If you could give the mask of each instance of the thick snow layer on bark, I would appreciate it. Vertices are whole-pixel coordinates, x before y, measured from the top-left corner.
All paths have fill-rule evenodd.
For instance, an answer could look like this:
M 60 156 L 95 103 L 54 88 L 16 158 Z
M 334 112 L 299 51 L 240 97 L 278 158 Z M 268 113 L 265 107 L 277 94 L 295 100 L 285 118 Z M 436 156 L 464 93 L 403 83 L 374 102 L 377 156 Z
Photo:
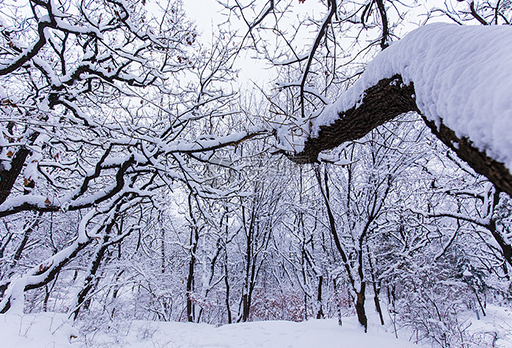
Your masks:
M 313 123 L 313 137 L 318 136 L 319 126 L 332 124 L 340 113 L 357 105 L 364 95 L 364 91 L 382 79 L 391 77 L 396 74 L 400 74 L 406 83 L 414 82 L 417 106 L 428 119 L 438 122 L 440 120 L 460 137 L 468 137 L 479 150 L 485 150 L 490 157 L 504 163 L 508 168 L 512 168 L 512 26 L 461 26 L 453 24 L 437 23 L 427 25 L 415 30 L 377 55 L 375 59 L 370 63 L 361 78 L 332 105 L 327 107 Z

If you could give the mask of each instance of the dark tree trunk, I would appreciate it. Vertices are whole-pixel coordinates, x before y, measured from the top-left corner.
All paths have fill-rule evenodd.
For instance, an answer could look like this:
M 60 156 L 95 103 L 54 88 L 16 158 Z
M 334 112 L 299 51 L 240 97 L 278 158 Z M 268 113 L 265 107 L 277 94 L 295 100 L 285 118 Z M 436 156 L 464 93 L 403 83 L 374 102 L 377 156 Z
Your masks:
M 360 291 L 356 291 L 356 312 L 358 319 L 359 323 L 364 327 L 365 332 L 367 332 L 368 327 L 364 304 L 365 304 L 365 292 L 366 286 L 365 282 L 362 282 Z
M 97 284 L 98 280 L 96 274 L 99 269 L 102 260 L 108 248 L 108 243 L 109 237 L 108 232 L 104 237 L 102 244 L 97 251 L 90 270 L 89 274 L 84 281 L 84 285 L 77 295 L 77 304 L 76 308 L 73 313 L 73 318 L 76 319 L 79 313 L 81 308 L 88 309 L 90 302 L 87 297 L 90 291 L 94 289 Z
M 319 319 L 325 318 L 324 317 L 324 315 L 322 305 L 322 293 L 323 277 L 321 274 L 318 279 L 318 291 L 317 302 L 319 305 L 319 310 L 318 310 L 316 318 Z
M 379 292 L 375 284 L 374 289 L 374 302 L 377 313 L 378 312 L 381 324 L 381 325 L 385 325 L 385 324 L 379 298 Z
M 194 322 L 194 304 L 193 300 L 192 295 L 194 284 L 194 273 L 195 257 L 191 255 L 191 258 L 189 262 L 189 269 L 187 279 L 186 289 L 187 301 L 186 307 L 187 313 L 187 321 L 190 322 Z
M 196 254 L 199 235 L 196 227 L 194 226 L 191 231 L 191 239 L 190 237 L 191 245 L 191 253 L 190 257 L 186 288 L 187 302 L 187 322 L 194 322 L 194 316 L 195 308 L 192 294 L 194 289 L 195 272 L 194 272 L 196 260 Z
M 380 290 L 380 282 L 378 283 L 375 276 L 375 271 L 374 269 L 372 260 L 370 250 L 368 245 L 366 245 L 368 254 L 368 259 L 370 270 L 371 275 L 374 294 L 374 302 L 376 311 L 378 312 L 381 325 L 385 325 L 379 298 Z
M 224 278 L 226 290 L 225 299 L 226 308 L 227 312 L 227 316 L 228 324 L 232 324 L 232 315 L 230 305 L 230 288 L 228 276 L 227 252 L 227 250 L 226 249 L 226 253 L 224 267 L 225 276 Z
M 255 279 L 255 270 L 256 262 L 254 252 L 254 237 L 255 233 L 256 209 L 254 201 L 251 211 L 249 227 L 247 223 L 245 212 L 245 207 L 242 205 L 242 217 L 246 238 L 245 271 L 244 283 L 242 297 L 242 314 L 237 321 L 248 322 L 251 306 L 251 297 Z
M 199 232 L 196 220 L 193 213 L 192 199 L 194 198 L 192 194 L 189 194 L 188 200 L 189 210 L 189 215 L 191 220 L 192 228 L 191 226 L 189 245 L 190 243 L 190 256 L 188 272 L 186 287 L 186 301 L 187 322 L 194 322 L 195 318 L 195 306 L 192 294 L 194 290 L 195 272 L 196 255 L 199 238 Z
M 242 322 L 246 322 L 248 320 L 250 307 L 249 305 L 248 298 L 248 294 L 243 294 L 242 298 L 243 310 L 242 318 Z
M 23 169 L 25 161 L 31 152 L 28 148 L 24 146 L 18 149 L 12 156 L 9 170 L 4 169 L 4 166 L 0 163 L 0 205 L 7 199 L 10 194 L 13 187 L 16 181 Z M 35 132 L 28 136 L 28 144 L 32 144 L 36 140 L 40 133 Z M 27 186 L 33 186 L 34 185 L 33 181 L 29 181 Z
M 13 257 L 13 262 L 12 260 L 11 268 L 15 267 L 21 258 L 23 252 L 29 240 L 30 236 L 37 226 L 39 222 L 39 219 L 41 215 L 41 213 L 37 213 L 37 214 L 34 218 L 34 220 L 30 222 L 24 227 L 23 238 L 15 253 Z

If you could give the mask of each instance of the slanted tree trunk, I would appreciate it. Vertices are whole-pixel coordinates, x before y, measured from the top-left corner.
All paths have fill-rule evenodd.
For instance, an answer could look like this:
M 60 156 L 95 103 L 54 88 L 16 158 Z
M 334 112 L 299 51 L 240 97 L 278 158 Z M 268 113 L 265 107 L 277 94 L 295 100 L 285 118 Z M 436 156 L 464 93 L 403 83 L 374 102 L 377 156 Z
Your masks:
M 247 221 L 244 204 L 241 209 L 242 212 L 243 228 L 245 232 L 246 238 L 245 263 L 245 271 L 241 302 L 242 306 L 242 311 L 237 321 L 247 322 L 250 315 L 253 291 L 256 285 L 257 267 L 262 261 L 258 259 L 258 251 L 257 238 L 259 234 L 260 228 L 257 218 L 256 201 L 259 198 L 255 198 L 252 203 L 251 211 L 248 224 Z
M 327 171 L 324 172 L 324 185 L 322 184 L 321 175 L 318 166 L 315 170 L 317 180 L 326 208 L 329 221 L 329 228 L 337 249 L 342 259 L 343 265 L 346 271 L 347 276 L 352 289 L 356 294 L 356 298 L 355 307 L 359 322 L 367 333 L 367 317 L 366 317 L 364 304 L 365 300 L 365 285 L 362 266 L 362 249 L 360 246 L 358 253 L 358 269 L 355 273 L 349 264 L 349 259 L 341 243 L 336 227 L 335 219 L 330 205 L 328 179 Z M 366 233 L 364 233 L 360 236 L 359 243 L 361 244 Z M 356 278 L 362 284 L 358 288 Z
M 110 233 L 111 233 L 116 221 L 115 219 L 112 219 L 106 227 L 105 232 L 102 239 L 99 244 L 89 270 L 89 273 L 85 279 L 84 284 L 82 288 L 77 295 L 77 304 L 75 309 L 73 312 L 73 319 L 76 320 L 81 308 L 88 309 L 90 302 L 90 298 L 88 298 L 88 294 L 97 286 L 99 280 L 96 275 L 97 273 L 109 246 L 110 246 L 109 241 L 111 237 Z
M 217 240 L 216 245 L 217 249 L 213 257 L 210 262 L 210 272 L 208 281 L 208 285 L 204 291 L 203 297 L 204 299 L 208 298 L 209 293 L 214 287 L 216 282 L 213 281 L 215 276 L 216 263 L 219 258 L 225 247 L 225 240 L 224 242 L 221 236 Z M 200 322 L 204 309 L 202 306 L 197 317 L 197 321 Z M 219 230 L 222 230 L 222 222 L 225 218 L 221 218 L 221 222 Z
M 375 276 L 375 271 L 374 269 L 370 251 L 368 244 L 365 246 L 367 247 L 368 261 L 369 266 L 372 279 L 372 282 L 374 294 L 374 302 L 376 311 L 378 312 L 381 325 L 385 325 L 381 306 L 379 298 L 380 288 L 380 281 L 378 285 L 378 283 Z
M 30 236 L 35 229 L 36 229 L 42 214 L 38 212 L 34 217 L 32 221 L 30 221 L 24 226 L 23 235 L 22 241 L 20 243 L 14 254 L 13 259 L 11 265 L 11 269 L 15 267 L 20 260 L 23 252 L 29 240 Z
M 100 246 L 99 246 L 93 261 L 91 267 L 89 274 L 86 278 L 84 284 L 82 288 L 79 292 L 77 296 L 77 304 L 76 308 L 73 313 L 73 319 L 76 320 L 81 308 L 87 310 L 90 305 L 90 298 L 88 295 L 98 284 L 99 279 L 96 275 L 108 248 L 109 244 L 108 243 L 109 237 L 107 234 L 103 239 Z

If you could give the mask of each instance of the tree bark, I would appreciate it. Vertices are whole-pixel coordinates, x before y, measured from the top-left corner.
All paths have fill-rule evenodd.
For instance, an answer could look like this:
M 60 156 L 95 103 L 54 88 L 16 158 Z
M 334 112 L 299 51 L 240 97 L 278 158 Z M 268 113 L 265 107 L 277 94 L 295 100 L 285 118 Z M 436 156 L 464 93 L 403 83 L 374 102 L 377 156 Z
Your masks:
M 361 286 L 360 291 L 356 291 L 356 312 L 358 319 L 359 322 L 364 328 L 366 334 L 368 326 L 367 320 L 367 316 L 366 318 L 364 303 L 365 305 L 365 296 L 366 284 L 363 280 L 363 282 L 361 282 Z
M 385 325 L 385 324 L 379 298 L 380 289 L 380 285 L 378 285 L 377 280 L 375 276 L 375 271 L 374 269 L 370 251 L 368 244 L 367 243 L 368 260 L 372 282 L 374 294 L 374 302 L 376 311 L 378 312 L 381 325 Z

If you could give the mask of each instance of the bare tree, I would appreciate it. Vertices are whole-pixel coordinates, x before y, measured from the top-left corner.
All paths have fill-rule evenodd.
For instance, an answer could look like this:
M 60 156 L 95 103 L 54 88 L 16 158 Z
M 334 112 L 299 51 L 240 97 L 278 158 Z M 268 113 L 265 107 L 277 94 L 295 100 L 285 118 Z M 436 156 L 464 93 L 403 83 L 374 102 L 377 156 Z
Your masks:
M 263 133 L 261 129 L 244 130 L 225 136 L 212 136 L 210 130 L 198 126 L 233 113 L 229 105 L 235 94 L 220 86 L 233 76 L 230 66 L 237 51 L 218 42 L 209 47 L 200 47 L 195 41 L 197 35 L 191 23 L 186 20 L 178 3 L 168 2 L 158 16 L 152 16 L 140 2 L 95 1 L 68 1 L 57 4 L 51 1 L 28 1 L 24 4 L 4 6 L 3 12 L 7 20 L 2 27 L 0 73 L 3 82 L 1 115 L 2 137 L 0 180 L 0 216 L 5 218 L 29 212 L 62 214 L 81 210 L 83 215 L 79 234 L 72 244 L 32 269 L 22 279 L 26 290 L 46 285 L 83 249 L 99 240 L 106 246 L 112 244 L 110 233 L 118 218 L 128 212 L 134 204 L 151 203 L 155 191 L 172 187 L 173 181 L 191 182 L 196 195 L 209 195 L 185 159 L 208 162 L 215 151 Z M 13 293 L 8 288 L 0 310 L 5 311 Z M 138 229 L 136 222 L 120 234 Z M 217 130 L 220 135 L 228 133 L 220 124 Z M 106 249 L 100 247 L 96 265 Z M 179 83 L 183 79 L 191 81 L 187 85 Z

